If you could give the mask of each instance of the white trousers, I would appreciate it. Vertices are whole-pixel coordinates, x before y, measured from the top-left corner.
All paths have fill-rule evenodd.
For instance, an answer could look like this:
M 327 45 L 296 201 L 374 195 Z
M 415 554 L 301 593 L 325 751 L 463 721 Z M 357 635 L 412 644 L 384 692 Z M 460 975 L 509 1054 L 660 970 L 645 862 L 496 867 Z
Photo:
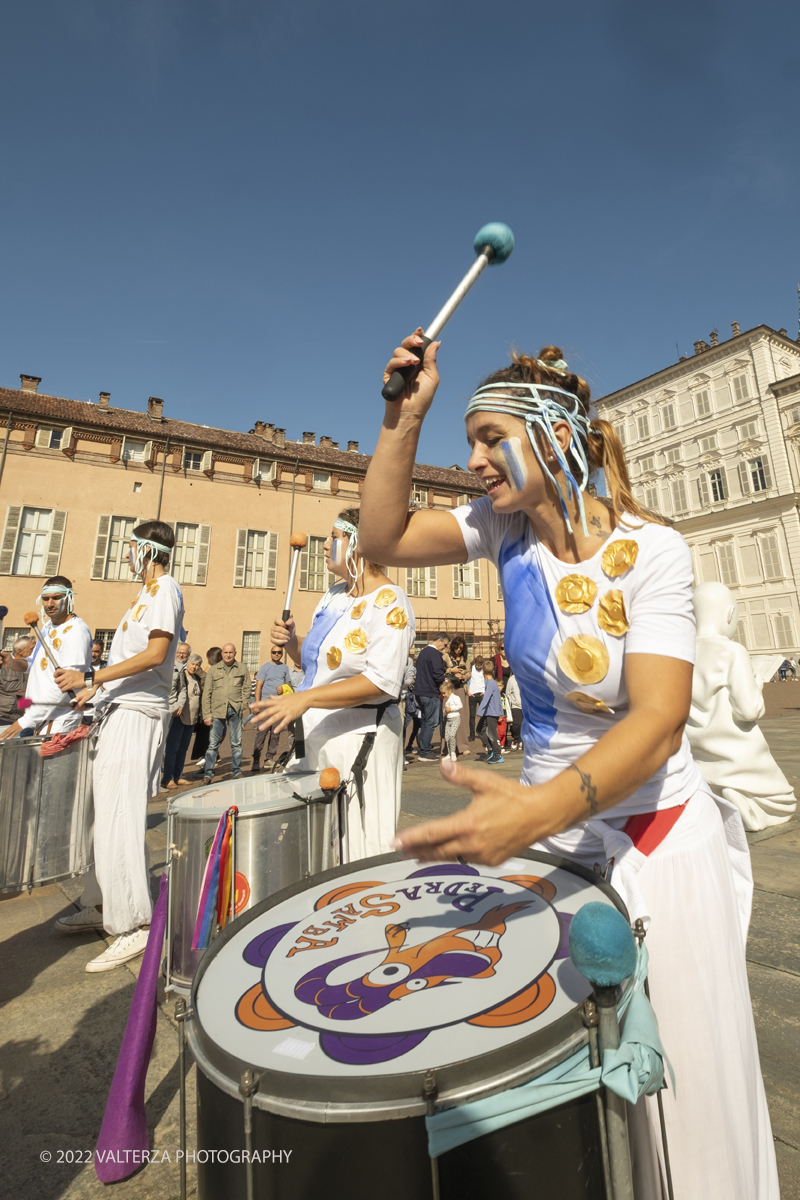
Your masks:
M 662 1092 L 675 1197 L 681 1200 L 778 1200 L 779 1192 L 775 1154 L 758 1053 L 745 961 L 745 934 L 750 904 L 742 886 L 741 819 L 733 807 L 703 791 L 694 795 L 666 838 L 640 865 L 635 879 L 650 917 L 647 938 L 651 996 L 663 1044 L 674 1071 L 676 1088 Z M 655 1096 L 647 1099 L 653 1140 L 660 1153 L 660 1137 Z M 603 858 L 602 844 L 592 852 L 586 844 L 576 856 L 586 867 Z M 667 1191 L 657 1185 L 637 1192 L 636 1200 L 662 1200 Z M 548 840 L 541 848 L 563 854 L 558 838 Z
M 361 748 L 365 735 L 361 733 L 344 733 L 326 740 L 311 737 L 306 740 L 306 757 L 292 768 L 319 771 L 329 766 L 338 770 L 343 781 L 348 781 L 348 852 L 350 861 L 391 852 L 400 812 L 403 758 L 402 751 L 402 720 L 399 715 L 393 718 L 385 716 L 377 729 L 375 742 L 367 762 L 364 777 L 364 801 L 362 809 L 351 773 L 353 764 Z
M 148 924 L 152 914 L 147 854 L 145 840 L 148 798 L 158 794 L 160 769 L 168 712 L 162 717 L 120 707 L 111 712 L 100 729 L 93 755 L 93 782 L 95 813 L 94 837 L 95 867 L 88 875 L 80 903 L 85 906 L 103 905 L 103 925 L 109 933 L 116 936 Z

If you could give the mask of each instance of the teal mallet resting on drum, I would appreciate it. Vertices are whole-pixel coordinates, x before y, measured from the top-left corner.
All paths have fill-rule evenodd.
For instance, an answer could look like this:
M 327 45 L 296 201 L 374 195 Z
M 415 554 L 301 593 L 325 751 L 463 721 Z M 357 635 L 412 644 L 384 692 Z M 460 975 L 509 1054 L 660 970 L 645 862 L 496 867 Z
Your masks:
M 382 389 L 382 397 L 388 401 L 396 400 L 421 368 L 425 350 L 439 334 L 487 265 L 498 265 L 506 261 L 514 248 L 514 237 L 510 228 L 502 223 L 497 222 L 484 225 L 476 234 L 473 245 L 478 258 L 431 323 L 424 332 L 421 346 L 415 348 L 414 352 L 419 356 L 419 363 L 401 368 L 393 373 Z

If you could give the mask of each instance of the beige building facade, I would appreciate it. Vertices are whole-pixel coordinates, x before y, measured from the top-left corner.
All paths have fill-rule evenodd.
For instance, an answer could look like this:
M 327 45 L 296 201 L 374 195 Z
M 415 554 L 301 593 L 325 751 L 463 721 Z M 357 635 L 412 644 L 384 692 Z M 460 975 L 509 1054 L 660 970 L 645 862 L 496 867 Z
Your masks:
M 797 654 L 800 644 L 800 375 L 800 346 L 782 331 L 762 325 L 743 333 L 734 322 L 731 338 L 721 343 L 716 334 L 695 344 L 695 354 L 597 401 L 600 414 L 614 424 L 624 444 L 635 493 L 642 504 L 671 518 L 692 548 L 696 582 L 720 581 L 732 589 L 739 607 L 738 640 L 754 654 Z
M 107 645 L 136 588 L 127 564 L 128 539 L 138 521 L 158 516 L 173 526 L 176 542 L 171 569 L 184 594 L 188 640 L 198 653 L 231 640 L 252 671 L 268 656 L 270 625 L 284 607 L 290 560 L 289 537 L 294 530 L 308 535 L 292 606 L 300 633 L 307 631 L 314 608 L 328 586 L 322 546 L 339 511 L 358 505 L 369 458 L 351 441 L 345 451 L 329 438 L 305 432 L 300 442 L 287 441 L 284 429 L 259 420 L 248 433 L 204 427 L 166 417 L 162 399 L 151 397 L 144 413 L 114 408 L 105 392 L 96 404 L 44 395 L 37 377 L 22 376 L 20 389 L 0 389 L 0 603 L 7 607 L 4 640 L 7 645 L 21 628 L 45 578 L 58 572 L 73 580 L 77 611 Z M 484 561 L 464 566 L 390 570 L 389 575 L 409 592 L 416 613 L 420 644 L 431 631 L 462 632 L 470 645 L 488 651 L 502 627 L 503 609 L 495 567 Z M 411 505 L 448 510 L 483 493 L 475 477 L 457 467 L 446 469 L 418 464 L 414 470 Z

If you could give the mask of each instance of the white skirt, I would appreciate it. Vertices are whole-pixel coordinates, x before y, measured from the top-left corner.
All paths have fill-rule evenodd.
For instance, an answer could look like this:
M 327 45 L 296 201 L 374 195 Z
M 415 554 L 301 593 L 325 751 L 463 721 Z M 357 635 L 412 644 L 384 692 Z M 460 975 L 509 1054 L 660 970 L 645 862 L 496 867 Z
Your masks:
M 390 853 L 398 822 L 400 809 L 403 762 L 402 747 L 402 717 L 385 715 L 377 729 L 376 737 L 364 771 L 363 809 L 352 776 L 352 766 L 358 755 L 365 737 L 363 732 L 348 732 L 326 739 L 306 738 L 306 758 L 292 764 L 292 768 L 317 772 L 329 766 L 338 769 L 342 781 L 348 781 L 348 845 L 349 861 Z
M 675 1074 L 675 1090 L 662 1091 L 675 1200 L 778 1200 L 779 1190 L 774 1146 L 761 1071 L 746 970 L 745 944 L 752 886 L 744 879 L 746 842 L 738 811 L 727 802 L 702 791 L 695 794 L 663 842 L 647 857 L 629 851 L 627 879 L 621 871 L 610 882 L 638 893 L 633 908 L 644 908 L 649 921 L 646 940 L 650 958 L 650 991 L 664 1047 Z M 603 841 L 584 827 L 540 844 L 539 848 L 561 854 L 569 853 L 587 866 L 606 859 Z M 656 1097 L 647 1098 L 653 1141 L 662 1157 Z M 637 1200 L 661 1200 L 667 1193 L 663 1182 L 637 1191 Z M 602 822 L 590 823 L 602 836 Z M 632 856 L 641 860 L 631 871 Z

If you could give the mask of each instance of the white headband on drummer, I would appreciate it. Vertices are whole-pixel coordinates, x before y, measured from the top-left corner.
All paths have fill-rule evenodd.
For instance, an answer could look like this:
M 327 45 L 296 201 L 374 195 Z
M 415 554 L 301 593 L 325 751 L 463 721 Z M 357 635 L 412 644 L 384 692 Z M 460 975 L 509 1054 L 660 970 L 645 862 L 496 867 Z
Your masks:
M 333 528 L 338 529 L 347 534 L 349 538 L 349 544 L 346 552 L 345 563 L 348 575 L 353 580 L 352 587 L 358 580 L 359 576 L 363 574 L 363 560 L 357 569 L 354 559 L 357 547 L 358 531 L 356 526 L 342 518 L 338 518 L 333 524 Z
M 45 585 L 36 601 L 36 604 L 40 612 L 40 616 L 44 621 L 43 602 L 44 598 L 48 596 L 59 596 L 63 597 L 61 609 L 66 603 L 67 614 L 70 615 L 74 612 L 74 598 L 73 589 L 64 585 L 58 584 L 52 584 L 50 585 Z
M 151 552 L 149 561 L 153 562 L 158 554 L 162 553 L 171 554 L 172 548 L 151 539 L 141 538 L 132 533 L 130 540 L 137 542 L 137 549 L 135 558 L 131 563 L 134 572 L 137 577 L 141 575 L 145 566 L 145 554 L 148 548 Z

